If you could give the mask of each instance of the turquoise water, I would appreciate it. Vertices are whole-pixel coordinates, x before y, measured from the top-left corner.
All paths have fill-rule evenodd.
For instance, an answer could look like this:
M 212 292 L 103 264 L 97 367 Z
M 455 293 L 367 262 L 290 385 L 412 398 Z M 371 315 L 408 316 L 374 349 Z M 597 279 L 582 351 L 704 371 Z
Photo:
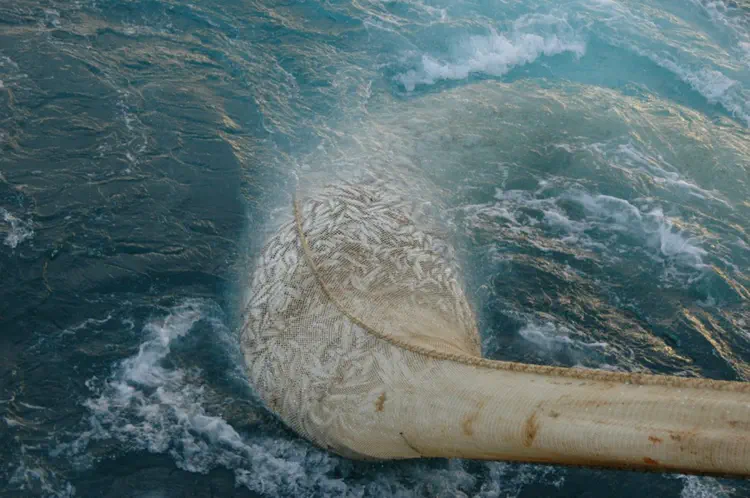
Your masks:
M 742 2 L 668 1 L 336 1 L 16 0 L 0 2 L 0 487 L 1 496 L 291 496 L 633 497 L 646 495 L 688 498 L 750 496 L 747 482 L 720 479 L 451 460 L 366 464 L 338 458 L 295 437 L 261 406 L 245 378 L 236 339 L 237 305 L 263 240 L 289 208 L 289 196 L 300 179 L 387 164 L 415 166 L 431 178 L 448 206 L 443 220 L 455 233 L 487 355 L 496 359 L 750 381 L 750 6 Z

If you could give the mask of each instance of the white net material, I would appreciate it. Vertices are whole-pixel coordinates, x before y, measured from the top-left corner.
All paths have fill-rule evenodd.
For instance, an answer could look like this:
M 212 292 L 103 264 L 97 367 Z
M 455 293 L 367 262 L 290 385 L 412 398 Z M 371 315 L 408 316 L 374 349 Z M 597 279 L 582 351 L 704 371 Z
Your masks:
M 257 263 L 245 310 L 241 341 L 251 381 L 268 407 L 296 432 L 320 446 L 349 457 L 386 459 L 429 456 L 477 458 L 744 475 L 750 474 L 750 388 L 749 384 L 528 365 L 483 359 L 474 315 L 465 294 L 451 241 L 433 220 L 441 213 L 439 203 L 428 202 L 393 178 L 323 183 L 299 191 L 289 208 L 291 216 L 268 241 Z
M 242 342 L 253 384 L 272 410 L 296 431 L 319 444 L 345 454 L 350 452 L 325 435 L 343 412 L 336 405 L 322 402 L 332 396 L 373 398 L 375 403 L 388 376 L 399 375 L 387 366 L 401 367 L 408 350 L 393 346 L 400 343 L 414 349 L 481 357 L 479 338 L 472 310 L 464 296 L 452 246 L 427 227 L 416 224 L 425 207 L 374 179 L 368 183 L 352 184 L 339 183 L 322 187 L 314 195 L 297 194 L 292 207 L 294 216 L 267 244 L 257 268 L 246 313 Z M 379 340 L 379 336 L 391 338 L 391 342 Z

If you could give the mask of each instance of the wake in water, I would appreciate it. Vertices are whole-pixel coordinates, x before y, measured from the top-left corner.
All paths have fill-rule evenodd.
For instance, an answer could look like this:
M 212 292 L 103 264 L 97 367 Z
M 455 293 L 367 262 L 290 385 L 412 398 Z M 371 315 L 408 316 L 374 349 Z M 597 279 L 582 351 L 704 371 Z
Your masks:
M 415 166 L 439 186 L 447 226 L 454 233 L 488 357 L 533 363 L 738 380 L 750 380 L 750 290 L 749 185 L 750 33 L 746 3 L 710 1 L 481 2 L 430 0 L 285 3 L 157 0 L 56 2 L 52 0 L 19 0 L 0 4 L 0 275 L 0 331 L 0 494 L 12 496 L 102 496 L 110 492 L 155 497 L 188 492 L 196 495 L 258 493 L 266 495 L 421 496 L 638 496 L 646 487 L 663 496 L 704 497 L 745 496 L 745 484 L 712 479 L 631 475 L 461 461 L 367 465 L 340 459 L 297 439 L 259 405 L 241 368 L 231 302 L 240 300 L 227 282 L 247 273 L 265 238 L 278 227 L 275 208 L 288 209 L 294 178 L 394 163 Z M 252 241 L 237 240 L 245 229 Z
M 729 54 L 717 43 L 708 42 L 699 47 L 691 37 L 682 33 L 692 22 L 702 23 L 692 15 L 681 20 L 667 11 L 661 11 L 649 5 L 629 4 L 606 0 L 594 2 L 572 2 L 543 14 L 529 14 L 503 19 L 500 23 L 508 28 L 500 32 L 491 26 L 487 35 L 475 35 L 454 39 L 448 54 L 423 54 L 414 64 L 420 67 L 396 75 L 394 79 L 410 92 L 420 85 L 433 85 L 443 80 L 464 80 L 473 75 L 504 76 L 512 70 L 533 62 L 562 54 L 569 54 L 579 60 L 589 48 L 599 59 L 614 58 L 611 54 L 599 54 L 603 46 L 619 47 L 626 55 L 619 66 L 590 72 L 585 69 L 575 72 L 568 72 L 577 65 L 565 64 L 562 71 L 550 71 L 544 76 L 566 77 L 583 82 L 601 82 L 607 72 L 620 81 L 630 81 L 621 71 L 644 65 L 641 58 L 670 73 L 697 92 L 711 104 L 720 104 L 729 114 L 750 125 L 750 90 L 743 84 L 749 69 L 747 29 L 738 25 L 736 9 L 726 9 L 718 2 L 699 3 L 715 25 L 729 29 L 716 37 L 723 38 L 728 35 L 735 45 Z M 467 17 L 479 23 L 495 24 L 479 12 L 472 12 Z M 670 29 L 673 36 L 669 38 L 660 35 Z
M 652 261 L 662 274 L 663 280 L 682 277 L 684 282 L 700 278 L 707 266 L 702 260 L 708 252 L 701 248 L 697 238 L 676 228 L 675 223 L 666 216 L 661 208 L 649 199 L 640 200 L 638 207 L 623 199 L 605 195 L 593 195 L 578 191 L 573 187 L 560 195 L 548 195 L 560 187 L 547 184 L 535 192 L 509 190 L 496 193 L 496 203 L 488 205 L 473 205 L 462 207 L 469 223 L 476 228 L 488 230 L 493 223 L 496 231 L 506 233 L 511 238 L 535 233 L 536 247 L 542 250 L 550 250 L 567 246 L 574 251 L 581 249 L 600 255 L 613 265 L 621 261 L 620 254 L 630 251 L 641 252 L 644 263 Z M 541 219 L 533 214 L 534 210 L 541 214 Z
M 0 208 L 0 215 L 6 224 L 6 231 L 4 243 L 12 249 L 14 249 L 21 243 L 30 238 L 34 235 L 33 228 L 33 224 L 31 220 L 27 221 L 19 218 L 2 208 Z
M 499 33 L 493 28 L 488 35 L 475 35 L 460 43 L 453 50 L 452 61 L 443 61 L 426 54 L 421 57 L 418 69 L 412 69 L 394 78 L 409 92 L 414 91 L 418 85 L 432 85 L 442 80 L 464 80 L 473 74 L 485 74 L 493 76 L 503 76 L 514 68 L 531 63 L 542 57 L 548 57 L 566 53 L 570 53 L 579 58 L 585 54 L 586 45 L 583 37 L 572 28 L 565 18 L 551 15 L 543 16 L 522 16 L 512 23 L 509 33 Z
M 94 468 L 100 461 L 94 456 L 103 445 L 113 451 L 146 452 L 170 455 L 178 468 L 191 472 L 208 473 L 216 469 L 233 470 L 236 485 L 269 496 L 301 496 L 305 495 L 374 497 L 385 496 L 430 496 L 466 493 L 479 497 L 517 496 L 527 484 L 534 482 L 556 487 L 565 479 L 552 469 L 541 471 L 533 467 L 495 463 L 479 464 L 457 461 L 441 463 L 412 463 L 405 465 L 379 465 L 355 463 L 315 448 L 305 441 L 289 438 L 285 430 L 261 413 L 259 405 L 250 398 L 241 404 L 241 410 L 229 406 L 203 383 L 204 375 L 195 367 L 181 366 L 195 350 L 182 344 L 197 335 L 207 335 L 222 345 L 215 353 L 237 359 L 236 339 L 218 318 L 218 311 L 213 303 L 193 300 L 174 307 L 164 316 L 148 323 L 143 330 L 144 338 L 136 354 L 118 363 L 109 379 L 91 379 L 89 385 L 95 395 L 85 402 L 89 414 L 85 421 L 88 426 L 74 441 L 60 445 L 53 452 L 53 458 L 71 458 L 79 472 Z M 36 480 L 47 483 L 48 492 L 59 495 L 69 484 L 54 488 L 48 476 L 28 476 L 35 471 L 18 469 L 14 480 L 25 490 L 25 483 Z M 245 372 L 231 370 L 227 375 L 239 382 Z M 235 426 L 253 430 L 239 432 Z

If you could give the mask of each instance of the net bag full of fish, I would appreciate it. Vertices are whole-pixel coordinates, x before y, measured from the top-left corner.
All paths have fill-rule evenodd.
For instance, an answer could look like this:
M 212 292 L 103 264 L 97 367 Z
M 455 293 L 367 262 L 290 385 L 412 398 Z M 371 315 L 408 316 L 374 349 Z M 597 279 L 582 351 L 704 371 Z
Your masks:
M 302 437 L 337 454 L 356 459 L 464 458 L 739 476 L 750 476 L 750 383 L 534 365 L 483 358 L 475 316 L 467 297 L 451 237 L 438 225 L 438 200 L 419 198 L 424 189 L 407 188 L 402 178 L 360 174 L 358 178 L 306 182 L 288 202 L 286 221 L 269 237 L 254 267 L 242 318 L 241 344 L 250 380 L 267 407 Z

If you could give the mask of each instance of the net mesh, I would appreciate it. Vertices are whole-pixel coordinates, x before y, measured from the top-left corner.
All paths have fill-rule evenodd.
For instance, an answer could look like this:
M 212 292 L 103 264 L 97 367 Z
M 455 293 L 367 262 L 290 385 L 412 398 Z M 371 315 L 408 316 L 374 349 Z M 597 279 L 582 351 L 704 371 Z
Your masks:
M 454 423 L 449 400 L 431 402 L 430 397 L 443 396 L 434 386 L 434 379 L 475 378 L 476 387 L 450 384 L 457 411 L 471 405 L 485 405 L 481 392 L 491 390 L 495 378 L 485 376 L 485 372 L 500 371 L 529 375 L 515 378 L 507 393 L 523 393 L 524 387 L 539 390 L 538 402 L 530 399 L 524 406 L 507 405 L 509 411 L 537 410 L 548 396 L 532 375 L 565 380 L 548 382 L 548 389 L 577 380 L 645 386 L 712 390 L 703 397 L 709 402 L 716 392 L 749 394 L 749 384 L 499 362 L 483 358 L 474 314 L 466 298 L 453 245 L 435 219 L 439 219 L 440 203 L 423 198 L 397 178 L 312 183 L 295 194 L 289 218 L 271 237 L 258 260 L 246 304 L 241 340 L 251 382 L 270 409 L 295 431 L 319 445 L 346 456 L 362 458 L 406 458 L 429 454 L 413 444 L 398 427 L 410 425 L 419 430 L 420 420 L 403 421 L 415 414 L 404 408 L 387 420 L 380 416 L 387 399 L 392 406 L 409 407 L 409 397 L 424 399 L 419 410 L 443 410 L 446 426 L 462 427 L 465 436 L 472 436 L 473 414 Z M 534 453 L 525 453 L 538 430 L 535 416 L 520 425 L 532 434 L 507 436 L 518 439 L 520 450 L 505 454 L 463 453 L 441 446 L 445 434 L 430 435 L 437 443 L 433 455 L 534 460 Z M 386 397 L 399 392 L 402 406 Z M 665 411 L 653 413 L 668 420 L 674 415 Z M 747 406 L 731 406 L 745 417 Z M 585 399 L 595 395 L 582 391 L 576 395 Z M 380 431 L 378 437 L 368 437 L 368 431 Z M 621 440 L 612 440 L 615 445 L 626 447 Z M 600 447 L 592 455 L 603 454 Z
M 335 395 L 352 398 L 378 396 L 391 377 L 409 378 L 424 360 L 415 352 L 435 352 L 458 357 L 481 357 L 479 337 L 472 311 L 464 295 L 452 245 L 447 243 L 436 225 L 426 221 L 425 204 L 392 187 L 399 182 L 390 181 L 391 188 L 385 188 L 383 179 L 360 183 L 338 182 L 297 192 L 291 209 L 293 215 L 268 242 L 257 265 L 246 308 L 242 344 L 252 382 L 269 407 L 296 431 L 321 445 L 345 454 L 352 452 L 326 435 L 337 413 L 347 411 L 342 402 L 333 410 L 322 400 Z M 402 355 L 414 356 L 406 361 Z

